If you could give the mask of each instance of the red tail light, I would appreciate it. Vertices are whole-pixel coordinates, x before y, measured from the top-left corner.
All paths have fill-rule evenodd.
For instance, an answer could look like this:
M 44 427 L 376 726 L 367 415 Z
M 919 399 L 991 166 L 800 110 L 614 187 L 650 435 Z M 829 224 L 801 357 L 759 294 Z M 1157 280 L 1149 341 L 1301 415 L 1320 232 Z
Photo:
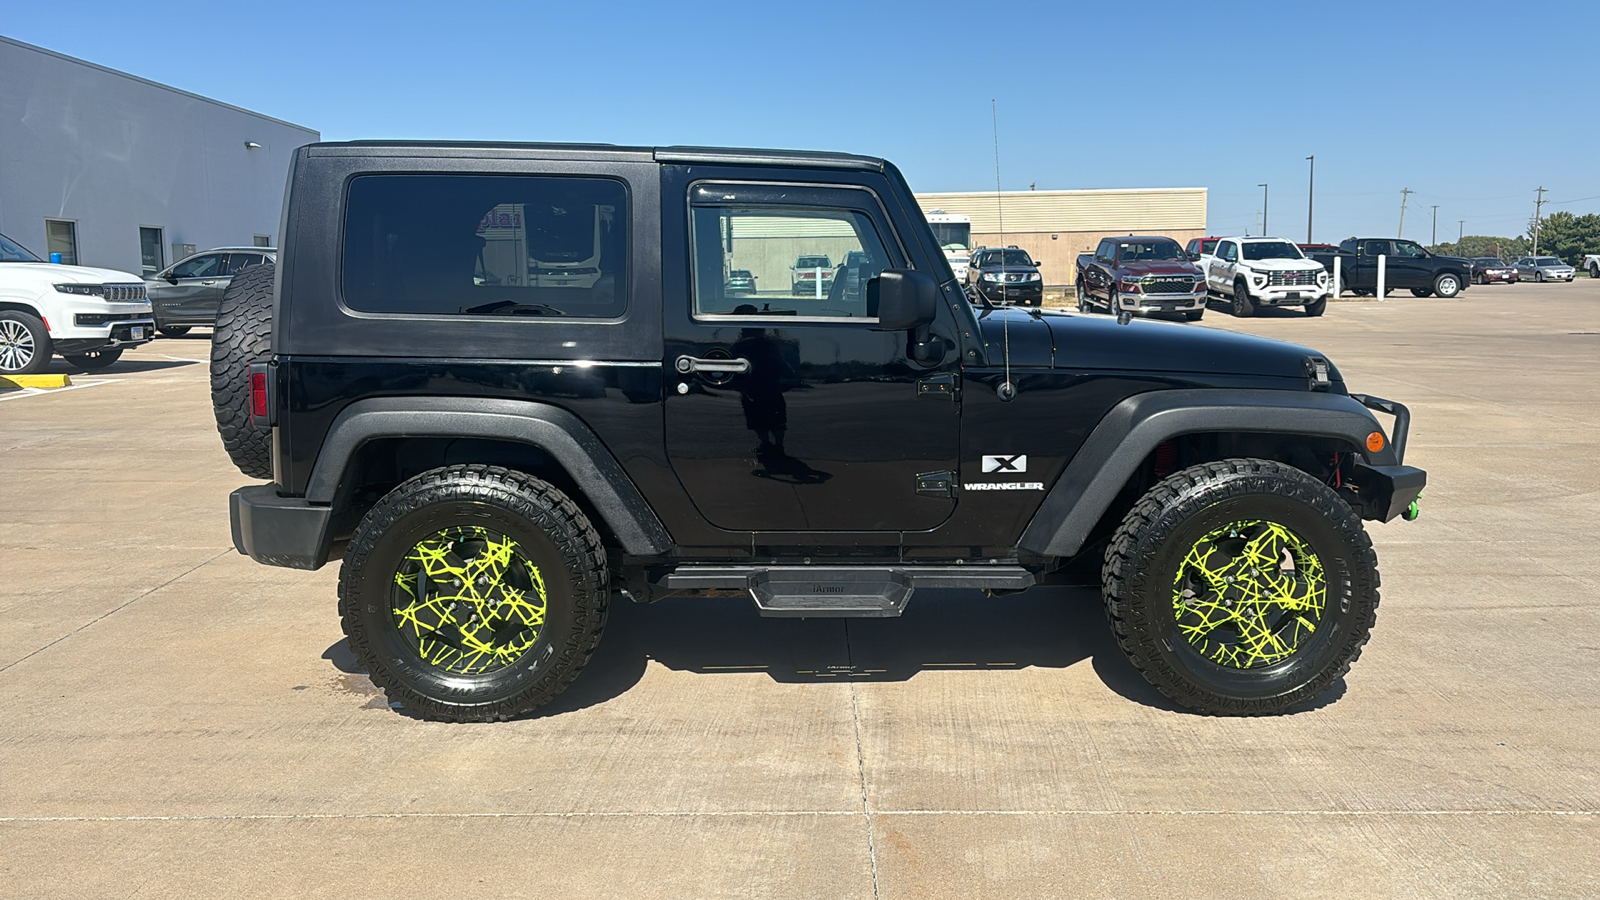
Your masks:
M 251 405 L 252 415 L 259 419 L 266 419 L 269 413 L 268 406 L 267 376 L 265 372 L 250 372 Z

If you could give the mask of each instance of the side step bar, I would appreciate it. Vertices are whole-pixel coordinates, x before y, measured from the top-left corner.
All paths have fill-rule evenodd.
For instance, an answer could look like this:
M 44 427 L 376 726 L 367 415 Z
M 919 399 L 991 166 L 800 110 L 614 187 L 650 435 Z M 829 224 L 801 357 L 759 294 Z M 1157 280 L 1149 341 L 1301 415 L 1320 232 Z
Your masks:
M 663 575 L 653 586 L 665 593 L 698 590 L 741 590 L 749 593 L 763 617 L 899 617 L 917 587 L 1021 590 L 1035 585 L 1033 573 L 1018 566 L 840 566 L 683 566 Z

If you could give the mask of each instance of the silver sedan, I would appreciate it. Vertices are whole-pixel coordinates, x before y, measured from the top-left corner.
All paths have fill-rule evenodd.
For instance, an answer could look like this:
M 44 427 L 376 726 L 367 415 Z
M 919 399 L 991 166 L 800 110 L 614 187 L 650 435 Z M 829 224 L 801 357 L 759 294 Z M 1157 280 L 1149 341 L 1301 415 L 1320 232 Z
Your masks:
M 1540 282 L 1551 281 L 1566 281 L 1570 282 L 1574 279 L 1576 270 L 1556 257 L 1540 256 L 1536 257 L 1525 257 L 1514 263 L 1521 280 L 1532 280 Z

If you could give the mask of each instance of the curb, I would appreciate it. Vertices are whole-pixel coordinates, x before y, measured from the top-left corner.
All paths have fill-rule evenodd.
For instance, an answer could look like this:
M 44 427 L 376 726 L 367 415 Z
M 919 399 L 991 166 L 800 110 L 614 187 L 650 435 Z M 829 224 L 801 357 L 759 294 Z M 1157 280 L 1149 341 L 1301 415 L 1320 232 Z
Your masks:
M 0 376 L 0 389 L 13 388 L 27 388 L 50 389 L 71 386 L 70 376 L 63 374 L 35 375 L 24 375 Z

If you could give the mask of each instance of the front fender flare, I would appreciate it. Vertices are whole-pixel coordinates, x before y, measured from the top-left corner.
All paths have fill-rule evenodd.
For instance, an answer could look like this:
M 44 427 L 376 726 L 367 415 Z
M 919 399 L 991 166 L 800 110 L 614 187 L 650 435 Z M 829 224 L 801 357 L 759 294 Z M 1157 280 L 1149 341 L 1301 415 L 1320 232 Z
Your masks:
M 330 427 L 309 479 L 305 499 L 313 504 L 332 504 L 359 448 L 374 439 L 402 437 L 445 437 L 497 439 L 530 445 L 548 454 L 581 485 L 586 499 L 630 556 L 664 555 L 674 544 L 664 526 L 604 443 L 574 413 L 545 403 L 497 398 L 395 397 L 366 399 L 351 404 L 338 415 Z
M 1080 552 L 1085 540 L 1137 468 L 1160 443 L 1176 436 L 1200 433 L 1235 432 L 1287 434 L 1337 440 L 1357 449 L 1371 466 L 1395 466 L 1399 464 L 1389 441 L 1377 452 L 1363 450 L 1368 434 L 1382 430 L 1376 418 L 1354 398 L 1340 394 L 1263 390 L 1172 389 L 1139 394 L 1121 401 L 1107 413 L 1071 460 L 1034 515 L 1019 541 L 1019 548 L 1047 556 L 1068 557 Z

